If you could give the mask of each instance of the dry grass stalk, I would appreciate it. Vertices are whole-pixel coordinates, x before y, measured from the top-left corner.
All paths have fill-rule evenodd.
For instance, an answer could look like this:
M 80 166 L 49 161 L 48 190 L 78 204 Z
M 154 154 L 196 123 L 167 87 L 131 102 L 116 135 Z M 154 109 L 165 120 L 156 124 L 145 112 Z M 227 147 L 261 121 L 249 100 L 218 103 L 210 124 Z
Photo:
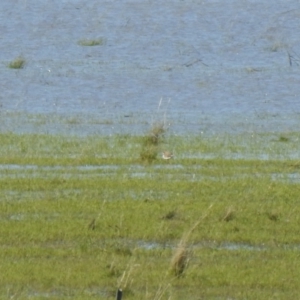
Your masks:
M 181 276 L 187 267 L 189 259 L 189 254 L 186 246 L 183 242 L 182 244 L 179 244 L 173 256 L 171 263 L 171 267 L 174 273 L 177 277 Z
M 187 267 L 190 259 L 190 253 L 187 246 L 189 238 L 192 233 L 203 220 L 207 217 L 208 213 L 208 212 L 202 216 L 190 229 L 187 233 L 184 234 L 177 247 L 171 261 L 171 269 L 175 276 L 179 277 L 183 274 Z M 213 205 L 209 205 L 208 211 L 210 210 Z
M 168 284 L 163 287 L 164 286 L 159 286 L 159 289 L 157 291 L 153 300 L 160 300 L 163 296 L 167 290 L 168 289 L 169 289 L 171 285 L 169 284 L 171 283 Z
M 141 265 L 137 264 L 129 264 L 128 263 L 127 268 L 123 273 L 122 277 L 118 280 L 118 286 L 124 290 L 122 291 L 126 290 L 127 287 L 128 289 L 129 284 L 128 284 L 130 279 L 130 285 L 131 285 L 133 281 L 132 276 L 132 274 L 135 268 Z

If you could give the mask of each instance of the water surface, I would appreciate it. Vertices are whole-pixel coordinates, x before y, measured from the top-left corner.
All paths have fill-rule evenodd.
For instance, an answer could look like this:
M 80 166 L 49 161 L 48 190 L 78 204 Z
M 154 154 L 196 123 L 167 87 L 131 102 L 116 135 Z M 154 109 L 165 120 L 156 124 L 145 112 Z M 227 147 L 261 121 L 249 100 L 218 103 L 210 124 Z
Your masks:
M 66 0 L 62 1 L 4 0 L 0 3 L 1 48 L 0 55 L 0 79 L 2 88 L 0 98 L 0 131 L 62 133 L 82 135 L 90 134 L 143 133 L 154 121 L 164 121 L 171 134 L 182 134 L 256 132 L 270 131 L 274 132 L 295 131 L 299 128 L 300 101 L 299 68 L 300 58 L 299 45 L 300 12 L 298 0 L 277 1 L 275 6 L 271 1 L 217 1 L 181 1 L 163 2 L 155 0 L 143 1 L 100 1 Z M 14 70 L 7 68 L 8 63 L 21 54 L 27 62 L 24 69 Z M 90 47 L 79 46 L 80 39 L 103 39 L 104 45 Z

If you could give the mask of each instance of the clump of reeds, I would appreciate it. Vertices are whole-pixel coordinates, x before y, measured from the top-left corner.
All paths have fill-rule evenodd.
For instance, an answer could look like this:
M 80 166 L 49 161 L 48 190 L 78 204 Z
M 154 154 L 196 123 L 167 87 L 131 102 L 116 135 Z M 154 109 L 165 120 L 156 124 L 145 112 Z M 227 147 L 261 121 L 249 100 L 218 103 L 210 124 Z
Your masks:
M 157 157 L 159 145 L 162 142 L 165 131 L 164 124 L 162 123 L 155 123 L 152 127 L 149 133 L 144 137 L 143 136 L 142 145 L 142 149 L 140 153 L 140 157 L 143 162 L 152 163 Z
M 165 128 L 163 123 L 155 123 L 151 129 L 150 133 L 148 137 L 148 142 L 149 142 L 154 145 L 158 145 L 161 141 L 165 132 Z
M 98 38 L 100 39 L 83 39 L 78 41 L 78 44 L 82 46 L 96 46 L 103 45 L 104 43 L 104 39 L 102 38 Z
M 154 121 L 152 126 L 149 132 L 143 137 L 142 144 L 142 148 L 140 153 L 140 157 L 143 162 L 151 163 L 152 162 L 157 158 L 157 155 L 159 150 L 159 146 L 163 141 L 167 127 L 168 129 L 167 122 L 166 111 L 165 111 L 162 116 L 160 110 L 163 104 L 163 98 L 161 98 L 158 105 L 157 113 L 159 117 L 159 121 Z M 171 100 L 169 99 L 167 103 L 166 110 Z
M 143 147 L 143 148 L 140 154 L 140 157 L 143 162 L 151 163 L 152 162 L 157 158 L 157 147 L 151 146 L 146 146 L 148 147 Z
M 8 67 L 12 69 L 20 69 L 24 67 L 26 61 L 25 60 L 23 57 L 18 57 L 12 61 L 8 64 Z

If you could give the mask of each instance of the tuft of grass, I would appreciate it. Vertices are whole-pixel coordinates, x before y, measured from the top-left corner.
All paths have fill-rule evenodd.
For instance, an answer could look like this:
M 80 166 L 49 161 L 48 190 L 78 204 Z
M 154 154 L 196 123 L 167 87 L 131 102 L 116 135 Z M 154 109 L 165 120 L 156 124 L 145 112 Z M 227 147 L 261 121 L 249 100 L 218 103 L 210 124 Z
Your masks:
M 282 142 L 288 142 L 289 140 L 289 138 L 283 135 L 282 135 L 279 137 L 279 141 Z
M 234 211 L 231 207 L 229 208 L 228 208 L 225 214 L 222 218 L 221 220 L 224 221 L 228 222 L 234 219 Z
M 12 61 L 8 64 L 8 67 L 12 69 L 22 69 L 24 67 L 25 63 L 26 62 L 24 58 L 20 57 L 18 57 Z
M 82 46 L 96 46 L 103 45 L 105 41 L 104 40 L 103 38 L 98 38 L 100 39 L 83 39 L 78 41 L 78 44 Z
M 269 219 L 270 220 L 274 222 L 275 222 L 279 221 L 280 217 L 280 214 L 276 211 L 269 211 L 271 212 L 267 212 L 267 215 Z
M 170 211 L 162 217 L 162 219 L 167 220 L 171 220 L 175 218 L 177 214 L 175 210 L 172 210 Z
M 163 141 L 165 131 L 164 124 L 162 123 L 155 123 L 152 127 L 150 131 L 142 140 L 142 149 L 140 153 L 140 157 L 143 162 L 152 163 L 157 157 L 159 146 L 158 148 L 159 144 Z
M 158 145 L 162 140 L 164 136 L 165 130 L 164 124 L 162 123 L 155 123 L 152 128 L 149 134 L 148 138 L 148 142 L 153 145 Z
M 96 224 L 96 219 L 94 219 L 96 218 L 92 219 L 88 226 L 88 229 L 95 230 Z
M 142 162 L 149 163 L 151 163 L 156 160 L 158 152 L 157 147 L 153 146 L 144 146 L 140 154 L 140 158 Z

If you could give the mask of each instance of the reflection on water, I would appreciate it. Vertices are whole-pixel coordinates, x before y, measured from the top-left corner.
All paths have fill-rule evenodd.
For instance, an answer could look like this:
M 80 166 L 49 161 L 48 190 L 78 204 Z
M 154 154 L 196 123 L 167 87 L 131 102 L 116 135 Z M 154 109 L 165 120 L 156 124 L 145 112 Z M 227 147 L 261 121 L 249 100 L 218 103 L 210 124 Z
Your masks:
M 298 29 L 300 25 L 298 0 L 280 1 L 274 5 L 267 1 L 184 1 L 175 0 L 171 2 L 154 1 L 82 1 L 18 1 L 3 0 L 0 4 L 1 30 L 0 77 L 2 88 L 0 100 L 0 131 L 59 133 L 83 135 L 91 134 L 140 133 L 148 129 L 150 124 L 157 119 L 165 121 L 170 128 L 170 132 L 175 134 L 198 133 L 282 131 L 290 131 L 299 127 L 300 101 L 299 69 L 300 61 Z M 6 65 L 20 54 L 27 60 L 23 70 L 10 70 Z M 83 47 L 77 42 L 84 39 L 102 39 L 106 42 L 101 46 Z M 158 110 L 159 99 L 163 100 Z

